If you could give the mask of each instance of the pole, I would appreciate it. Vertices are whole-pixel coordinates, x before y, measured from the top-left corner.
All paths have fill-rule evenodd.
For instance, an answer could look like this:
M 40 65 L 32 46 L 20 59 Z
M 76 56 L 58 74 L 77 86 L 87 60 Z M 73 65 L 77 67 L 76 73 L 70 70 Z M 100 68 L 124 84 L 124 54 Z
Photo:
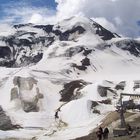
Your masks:
M 122 93 L 120 96 L 121 107 L 120 110 L 120 114 L 121 124 L 121 128 L 126 128 L 126 124 L 124 114 L 124 109 L 122 99 Z

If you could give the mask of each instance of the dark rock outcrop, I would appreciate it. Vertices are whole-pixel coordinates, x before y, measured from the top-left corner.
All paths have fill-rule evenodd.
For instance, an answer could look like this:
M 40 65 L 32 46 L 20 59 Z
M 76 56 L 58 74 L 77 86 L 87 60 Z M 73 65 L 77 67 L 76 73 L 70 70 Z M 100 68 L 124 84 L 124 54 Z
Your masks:
M 90 59 L 86 57 L 85 58 L 81 60 L 81 65 L 78 65 L 74 63 L 72 65 L 73 68 L 76 68 L 83 71 L 87 69 L 87 66 L 90 66 Z
M 100 111 L 100 110 L 95 109 L 94 108 L 93 113 L 97 114 L 101 114 Z
M 0 130 L 5 130 L 3 131 L 15 129 L 15 127 L 12 123 L 10 117 L 6 115 L 6 114 L 2 108 L 0 105 Z
M 77 68 L 79 70 L 84 71 L 88 68 L 86 66 L 78 65 L 74 63 L 75 64 L 72 64 L 73 69 L 74 68 Z
M 69 22 L 73 22 L 73 18 L 75 23 L 75 17 L 73 17 L 67 20 L 64 20 L 64 23 L 67 22 L 67 24 L 63 25 L 63 21 L 55 25 L 42 25 L 24 24 L 14 25 L 14 28 L 17 29 L 14 33 L 8 36 L 2 36 L 1 35 L 0 40 L 4 45 L 0 46 L 0 58 L 0 66 L 9 67 L 22 67 L 30 65 L 33 65 L 37 63 L 42 59 L 44 52 L 45 49 L 51 45 L 56 41 L 64 42 L 68 45 L 69 41 L 77 42 L 79 37 L 84 35 L 88 36 L 87 32 L 93 33 L 98 39 L 102 39 L 104 41 L 102 41 L 96 46 L 92 47 L 91 45 L 87 46 L 81 45 L 77 46 L 73 46 L 70 48 L 68 48 L 64 54 L 60 54 L 58 57 L 64 56 L 67 57 L 71 57 L 79 53 L 80 53 L 86 57 L 81 61 L 81 65 L 77 64 L 73 64 L 73 67 L 83 71 L 87 69 L 87 68 L 90 64 L 90 58 L 88 61 L 88 55 L 97 49 L 103 49 L 110 48 L 113 46 L 115 46 L 125 51 L 127 51 L 134 55 L 138 57 L 140 56 L 140 42 L 136 40 L 130 39 L 125 39 L 117 41 L 112 41 L 112 43 L 106 42 L 106 40 L 109 40 L 113 38 L 119 37 L 118 35 L 109 31 L 97 23 L 87 18 L 87 22 L 85 22 L 85 18 L 77 20 L 75 24 L 71 26 L 66 27 L 66 26 Z M 55 56 L 55 51 L 51 52 L 51 56 Z M 96 66 L 93 65 L 94 69 L 94 71 L 97 71 Z M 26 29 L 23 27 L 29 27 L 29 31 Z M 62 45 L 60 45 L 60 47 L 65 47 Z M 57 51 L 57 47 L 55 48 Z M 86 27 L 89 26 L 88 28 Z
M 26 112 L 38 112 L 39 110 L 39 108 L 38 103 L 40 99 L 44 98 L 43 94 L 40 93 L 39 89 L 36 85 L 38 81 L 31 77 L 26 78 L 20 77 L 15 77 L 13 81 L 13 82 L 16 87 L 12 88 L 11 91 L 11 101 L 17 99 L 21 102 L 21 108 Z M 29 96 L 25 94 L 25 92 L 26 90 L 28 95 L 30 92 L 30 99 L 26 99 L 28 98 L 25 96 Z M 35 93 L 32 92 L 33 88 L 35 88 Z M 34 95 L 31 95 L 32 94 Z M 25 97 L 27 98 L 24 98 Z
M 9 58 L 11 54 L 11 51 L 9 47 L 7 46 L 0 46 L 0 58 Z
M 74 81 L 67 83 L 64 85 L 64 89 L 60 91 L 61 97 L 60 101 L 67 102 L 68 102 L 76 98 L 78 97 L 76 96 L 80 96 L 78 93 L 78 91 L 87 85 L 88 83 L 82 80 L 77 80 L 75 81 Z M 75 92 L 77 93 L 74 93 Z
M 123 81 L 119 83 L 115 86 L 116 91 L 117 90 L 124 90 L 125 86 L 126 86 L 126 82 L 124 81 Z
M 45 32 L 50 33 L 52 32 L 53 28 L 54 25 L 35 25 L 34 27 L 36 28 L 43 29 Z
M 66 32 L 60 32 L 62 31 L 58 29 L 56 30 L 51 31 L 57 36 L 59 36 L 59 40 L 62 41 L 68 41 L 70 36 L 71 35 L 77 32 L 79 34 L 83 34 L 86 30 L 81 26 L 77 26 L 75 27 L 74 27 L 70 30 L 64 31 Z M 71 38 L 72 41 L 74 38 Z
M 101 97 L 106 97 L 107 95 L 107 91 L 108 87 L 104 87 L 100 85 L 97 87 L 97 90 Z
M 111 104 L 111 102 L 112 104 L 111 99 L 105 99 L 107 100 L 98 101 L 99 103 L 106 104 Z
M 86 48 L 86 46 L 75 46 L 73 47 L 72 47 L 66 50 L 64 56 L 69 57 L 71 57 L 79 53 L 81 53 L 85 56 L 87 57 L 90 53 L 93 53 L 91 52 L 95 50 Z
M 89 66 L 90 65 L 90 61 L 89 58 L 85 57 L 82 61 L 81 59 L 82 66 Z
M 37 39 L 35 41 L 35 39 L 33 40 L 32 38 L 35 38 L 33 34 L 30 39 L 19 39 L 18 36 L 14 35 L 16 36 L 12 35 L 14 36 L 3 37 L 5 38 L 0 38 L 0 42 L 1 41 L 6 43 L 6 46 L 1 46 L 0 49 L 0 58 L 4 58 L 0 60 L 0 66 L 11 67 L 15 67 L 26 66 L 30 64 L 35 64 L 41 60 L 43 55 L 43 53 L 42 52 L 34 53 L 33 54 L 32 50 L 34 46 L 34 45 L 38 44 Z M 30 34 L 29 32 L 27 35 Z M 38 42 L 41 42 L 41 38 L 40 41 Z
M 26 112 L 38 112 L 39 111 L 39 107 L 36 105 L 36 101 L 28 102 L 29 101 L 24 101 L 22 102 L 23 110 Z
M 117 46 L 119 48 L 123 50 L 127 51 L 131 54 L 137 57 L 139 57 L 140 55 L 140 42 L 135 40 L 129 39 L 123 39 L 125 40 L 118 41 L 114 43 L 113 44 Z
M 81 46 L 74 46 L 76 47 L 72 47 L 70 48 L 65 51 L 65 56 L 67 57 L 71 57 L 83 51 L 85 49 Z
M 11 101 L 19 98 L 18 89 L 19 88 L 15 87 L 11 89 Z
M 96 101 L 91 101 L 92 105 L 91 103 L 91 108 L 93 108 L 99 105 L 100 104 Z
M 27 26 L 32 26 L 34 24 L 30 23 L 26 23 L 28 24 L 20 24 L 14 25 L 14 28 L 17 28 L 15 29 Z
M 43 94 L 39 93 L 39 95 L 38 93 L 32 101 L 28 101 L 24 100 L 22 102 L 23 110 L 26 112 L 38 112 L 39 110 L 39 106 L 38 108 L 37 104 L 39 100 L 40 99 L 44 98 Z
M 97 33 L 100 37 L 101 36 L 102 39 L 105 40 L 109 40 L 113 38 L 115 38 L 115 34 L 114 34 L 100 25 L 97 23 L 93 21 L 93 27 L 96 28 L 96 35 Z M 119 37 L 118 34 L 117 36 Z

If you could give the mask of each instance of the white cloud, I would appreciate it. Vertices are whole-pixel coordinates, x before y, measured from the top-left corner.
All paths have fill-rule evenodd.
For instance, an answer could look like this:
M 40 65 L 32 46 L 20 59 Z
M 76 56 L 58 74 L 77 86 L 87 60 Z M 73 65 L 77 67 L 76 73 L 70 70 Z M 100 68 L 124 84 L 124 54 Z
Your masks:
M 105 28 L 113 32 L 116 32 L 117 30 L 115 26 L 115 25 L 110 22 L 105 18 L 104 17 L 100 17 L 98 18 L 92 18 L 95 22 L 99 23 Z
M 23 3 L 19 2 L 19 4 L 9 4 L 8 6 L 4 6 L 4 9 L 7 16 L 4 19 L 0 20 L 0 22 L 13 22 L 17 21 L 21 23 L 25 23 L 29 22 L 41 24 L 49 23 L 53 23 L 63 19 L 68 18 L 75 15 L 83 15 L 90 18 L 93 18 L 102 25 L 108 29 L 127 36 L 139 36 L 140 34 L 140 26 L 138 26 L 136 22 L 140 20 L 140 11 L 139 13 L 140 5 L 140 0 L 88 0 L 55 0 L 58 4 L 56 8 L 56 10 L 50 9 L 46 7 L 31 7 L 33 6 L 26 4 L 28 3 Z
M 1 35 L 4 36 L 10 35 L 15 33 L 15 29 L 13 28 L 11 28 L 13 27 L 8 24 L 0 24 L 0 37 Z M 6 29 L 6 30 L 5 31 L 5 29 Z
M 115 17 L 114 20 L 116 24 L 116 25 L 120 25 L 120 27 L 123 23 L 121 19 L 119 18 L 121 17 Z
M 118 32 L 125 35 L 132 36 L 138 36 L 139 34 L 139 28 L 136 23 L 140 18 L 140 11 L 139 13 L 140 5 L 140 0 L 56 0 L 57 4 L 58 2 L 57 11 L 57 16 L 62 19 L 63 18 L 67 18 L 67 17 L 79 14 L 79 13 L 91 18 L 100 18 L 104 17 L 105 20 L 111 23 L 112 23 L 112 25 L 116 27 L 117 31 Z
M 55 10 L 47 8 L 48 7 L 34 7 L 25 3 L 23 3 L 19 2 L 19 3 L 6 5 L 3 6 L 3 10 L 6 15 L 3 20 L 2 18 L 0 21 L 0 23 L 30 23 L 28 22 L 33 23 L 45 23 L 47 22 L 47 18 L 51 17 L 51 21 L 52 20 L 52 16 L 56 15 L 55 14 Z
M 37 13 L 36 13 L 32 15 L 29 21 L 29 23 L 36 23 L 34 24 L 38 23 L 43 20 L 43 19 L 42 15 L 41 15 Z

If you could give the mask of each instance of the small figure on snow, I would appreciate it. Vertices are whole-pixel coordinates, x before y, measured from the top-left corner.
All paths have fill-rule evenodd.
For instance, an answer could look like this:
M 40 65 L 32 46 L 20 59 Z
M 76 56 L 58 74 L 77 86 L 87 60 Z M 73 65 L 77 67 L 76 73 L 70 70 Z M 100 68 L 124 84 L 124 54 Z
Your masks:
M 55 120 L 58 119 L 59 119 L 59 117 L 58 112 L 61 111 L 60 108 L 58 108 L 55 113 Z

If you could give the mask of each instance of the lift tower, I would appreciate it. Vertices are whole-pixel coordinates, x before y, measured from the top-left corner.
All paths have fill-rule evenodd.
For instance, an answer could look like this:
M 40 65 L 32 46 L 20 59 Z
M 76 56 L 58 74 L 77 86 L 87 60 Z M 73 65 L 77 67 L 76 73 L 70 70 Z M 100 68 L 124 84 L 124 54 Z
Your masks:
M 126 122 L 125 119 L 124 114 L 127 108 L 124 104 L 123 102 L 123 98 L 124 96 L 128 96 L 134 98 L 132 97 L 136 98 L 140 98 L 140 94 L 134 94 L 122 93 L 120 94 L 119 105 L 117 107 L 118 111 L 120 114 L 120 128 L 116 128 L 113 130 L 114 136 L 122 136 L 127 134 Z M 139 104 L 138 108 L 137 107 L 134 103 L 133 105 L 129 105 L 129 110 L 130 109 L 136 109 L 140 109 L 140 105 Z M 129 100 L 128 103 L 129 104 Z

